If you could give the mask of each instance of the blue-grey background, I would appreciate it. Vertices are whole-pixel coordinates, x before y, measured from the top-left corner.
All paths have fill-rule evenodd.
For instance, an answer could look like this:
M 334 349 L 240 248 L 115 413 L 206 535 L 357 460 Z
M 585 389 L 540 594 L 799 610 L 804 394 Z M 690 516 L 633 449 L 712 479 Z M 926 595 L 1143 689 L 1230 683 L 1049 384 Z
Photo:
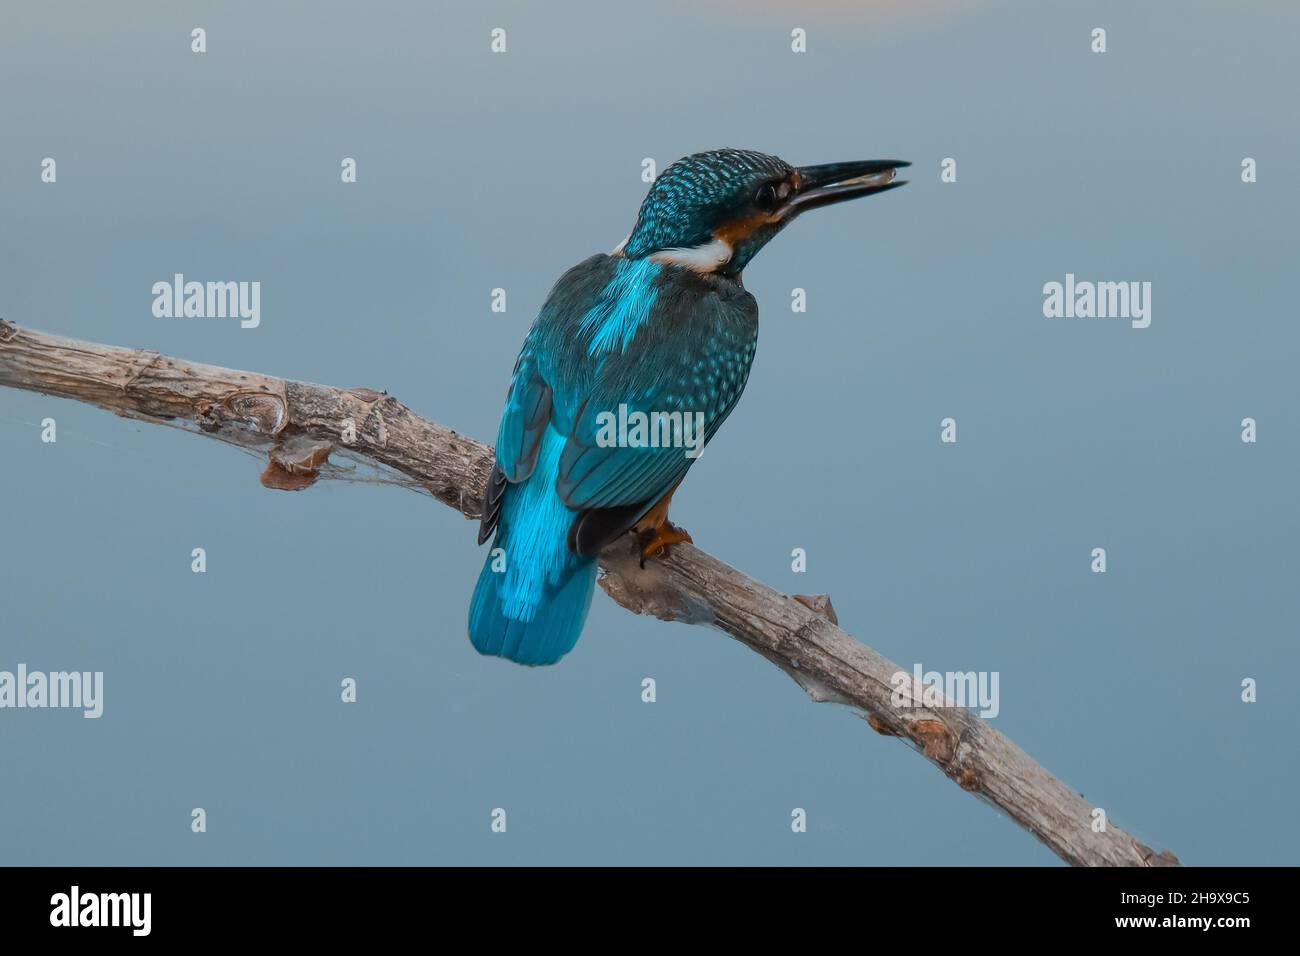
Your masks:
M 890 156 L 914 161 L 908 188 L 805 217 L 757 258 L 744 277 L 763 310 L 761 341 L 746 397 L 676 498 L 674 515 L 704 548 L 783 591 L 831 593 L 845 628 L 906 666 L 1001 672 L 1000 729 L 1135 835 L 1192 863 L 1296 864 L 1296 537 L 1300 412 L 1296 402 L 1297 6 L 1278 2 L 664 3 L 23 3 L 0 12 L 0 316 L 47 331 L 324 383 L 385 388 L 423 414 L 490 440 L 521 337 L 557 275 L 627 235 L 644 190 L 640 162 L 726 145 L 765 149 L 797 163 Z M 682 863 L 1053 864 L 1057 859 L 1020 829 L 844 709 L 813 704 L 783 673 L 717 632 L 632 617 L 598 592 L 583 640 L 558 667 L 536 671 L 477 656 L 465 638 L 465 607 L 482 559 L 470 523 L 426 497 L 388 486 L 325 483 L 295 495 L 261 488 L 257 460 L 219 443 L 25 392 L 0 395 L 0 668 L 104 670 L 106 714 L 96 722 L 69 711 L 0 711 L 0 862 L 25 864 L 444 863 Z M 1044 319 L 1041 287 L 1070 271 L 1083 279 L 1152 281 L 1153 325 Z M 261 280 L 262 325 L 152 317 L 150 286 L 177 271 L 197 280 Z M 342 157 L 359 160 L 359 184 L 339 183 Z M 939 444 L 942 417 L 957 418 L 959 444 Z M 1109 573 L 1089 573 L 1091 548 L 1108 548 Z M 359 703 L 339 703 L 342 677 L 359 680 Z M 1088 52 L 1092 27 L 1107 28 L 1109 53 Z M 58 444 L 41 444 L 37 422 L 57 418 Z M 1242 417 L 1259 419 L 1258 444 L 1239 441 Z M 507 29 L 509 53 L 489 53 L 489 31 Z M 1259 680 L 1259 703 L 1240 703 L 1242 678 Z M 192 27 L 208 29 L 208 53 L 189 52 Z M 190 833 L 191 807 L 208 810 L 208 833 Z M 58 160 L 57 185 L 38 181 L 44 156 Z M 207 548 L 208 573 L 190 573 L 191 548 Z M 1244 156 L 1258 159 L 1259 183 L 1239 181 Z M 508 833 L 490 833 L 491 808 L 508 810 Z M 791 833 L 791 808 L 807 808 L 809 832 Z M 939 161 L 957 158 L 958 182 L 940 183 Z M 808 30 L 808 53 L 790 52 L 792 28 Z M 807 288 L 808 313 L 790 312 L 793 287 Z M 508 312 L 489 311 L 492 288 L 507 288 Z M 644 676 L 658 680 L 658 703 L 640 702 Z M 808 550 L 807 574 L 791 573 L 792 548 Z

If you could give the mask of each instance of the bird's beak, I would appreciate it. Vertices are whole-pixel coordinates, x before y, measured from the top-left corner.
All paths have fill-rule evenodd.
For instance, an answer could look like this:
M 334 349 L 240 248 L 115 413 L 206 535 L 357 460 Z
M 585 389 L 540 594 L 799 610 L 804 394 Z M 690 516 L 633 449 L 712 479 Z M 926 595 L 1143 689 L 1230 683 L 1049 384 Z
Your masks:
M 897 170 L 909 166 L 910 162 L 895 160 L 869 160 L 798 167 L 799 180 L 796 188 L 782 208 L 783 218 L 792 218 L 805 210 L 883 192 L 904 185 L 906 181 L 896 179 Z

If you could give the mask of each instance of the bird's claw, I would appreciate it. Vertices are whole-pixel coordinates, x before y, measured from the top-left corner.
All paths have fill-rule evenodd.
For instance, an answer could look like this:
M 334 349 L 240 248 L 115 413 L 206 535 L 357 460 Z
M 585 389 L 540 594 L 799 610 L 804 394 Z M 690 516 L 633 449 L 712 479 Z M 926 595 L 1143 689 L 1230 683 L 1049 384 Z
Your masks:
M 658 527 L 638 532 L 638 542 L 641 551 L 640 567 L 644 569 L 646 558 L 653 556 L 667 556 L 672 545 L 683 542 L 693 543 L 693 537 L 685 530 L 666 521 Z

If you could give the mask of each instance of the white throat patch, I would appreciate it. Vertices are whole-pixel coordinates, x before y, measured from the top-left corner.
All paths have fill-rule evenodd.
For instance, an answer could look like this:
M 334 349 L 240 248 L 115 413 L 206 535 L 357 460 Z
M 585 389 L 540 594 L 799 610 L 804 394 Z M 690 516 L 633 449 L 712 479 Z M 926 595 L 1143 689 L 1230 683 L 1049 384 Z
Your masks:
M 711 273 L 730 261 L 734 253 L 733 247 L 723 239 L 715 238 L 709 242 L 697 247 L 664 249 L 651 254 L 648 258 L 657 263 L 680 266 L 701 273 Z

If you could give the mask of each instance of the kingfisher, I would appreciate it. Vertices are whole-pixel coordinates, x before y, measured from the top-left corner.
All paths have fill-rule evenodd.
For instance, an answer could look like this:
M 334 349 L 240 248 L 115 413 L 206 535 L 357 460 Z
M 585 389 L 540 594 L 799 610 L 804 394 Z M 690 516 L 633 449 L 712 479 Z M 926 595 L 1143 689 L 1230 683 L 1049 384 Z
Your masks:
M 689 155 L 667 167 L 649 188 L 631 234 L 610 253 L 593 255 L 561 275 L 529 329 L 514 369 L 496 439 L 495 462 L 484 493 L 478 544 L 496 535 L 474 591 L 469 613 L 469 635 L 476 650 L 527 665 L 555 664 L 575 646 L 590 608 L 600 550 L 629 532 L 635 533 L 643 562 L 692 537 L 667 519 L 672 497 L 700 451 L 730 414 L 745 388 L 758 342 L 757 302 L 741 281 L 745 266 L 778 232 L 805 211 L 897 188 L 903 160 L 869 160 L 795 167 L 772 155 L 741 149 L 722 149 Z

